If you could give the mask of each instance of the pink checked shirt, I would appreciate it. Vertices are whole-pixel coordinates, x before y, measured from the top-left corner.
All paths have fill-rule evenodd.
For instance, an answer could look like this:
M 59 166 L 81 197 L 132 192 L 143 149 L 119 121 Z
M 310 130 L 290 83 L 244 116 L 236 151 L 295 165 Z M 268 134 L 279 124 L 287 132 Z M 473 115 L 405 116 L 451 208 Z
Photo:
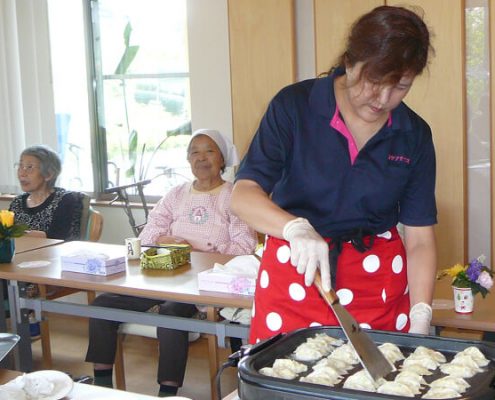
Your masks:
M 143 245 L 156 243 L 157 238 L 162 235 L 172 236 L 186 240 L 195 250 L 207 252 L 216 252 L 233 255 L 253 254 L 257 241 L 256 234 L 251 228 L 230 211 L 230 202 L 233 184 L 226 181 L 218 192 L 210 193 L 192 192 L 192 183 L 188 183 L 175 187 L 170 191 L 158 202 L 149 215 L 148 221 L 140 236 Z

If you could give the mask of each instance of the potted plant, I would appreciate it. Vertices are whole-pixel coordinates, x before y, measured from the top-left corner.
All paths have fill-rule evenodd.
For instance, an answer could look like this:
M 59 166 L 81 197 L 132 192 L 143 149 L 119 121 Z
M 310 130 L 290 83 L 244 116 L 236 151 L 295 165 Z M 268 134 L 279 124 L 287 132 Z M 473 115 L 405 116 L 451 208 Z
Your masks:
M 449 268 L 442 270 L 437 276 L 437 280 L 447 276 L 452 277 L 452 285 L 454 292 L 454 299 L 455 311 L 461 313 L 469 313 L 473 311 L 474 297 L 477 293 L 481 294 L 483 298 L 489 293 L 489 289 L 493 286 L 493 270 L 485 265 L 485 256 L 482 255 L 477 258 L 472 260 L 466 265 L 457 264 Z
M 6 210 L 0 210 L 0 263 L 10 263 L 14 254 L 15 250 L 15 243 L 14 238 L 22 236 L 28 228 L 28 226 L 24 224 L 15 224 L 15 217 L 14 212 Z

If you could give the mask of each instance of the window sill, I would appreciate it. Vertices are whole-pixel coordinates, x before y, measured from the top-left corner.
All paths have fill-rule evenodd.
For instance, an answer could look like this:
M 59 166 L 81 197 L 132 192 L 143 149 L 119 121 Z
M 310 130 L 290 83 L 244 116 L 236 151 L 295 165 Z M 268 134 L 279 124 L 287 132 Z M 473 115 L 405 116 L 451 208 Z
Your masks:
M 91 199 L 91 206 L 102 207 L 125 208 L 123 202 L 119 201 L 112 202 L 108 200 L 103 200 Z M 0 201 L 5 201 L 10 202 L 17 196 L 12 194 L 0 194 Z M 133 209 L 142 209 L 143 207 L 140 202 L 130 202 L 129 206 Z M 150 202 L 146 204 L 149 209 L 153 208 L 156 203 L 154 202 Z
M 125 204 L 120 201 L 117 201 L 113 202 L 105 200 L 98 200 L 92 199 L 91 202 L 91 206 L 102 207 L 124 208 L 125 208 Z M 129 207 L 133 209 L 142 209 L 143 207 L 144 206 L 140 203 L 136 202 L 129 202 Z M 154 207 L 155 203 L 147 203 L 147 208 L 150 209 Z

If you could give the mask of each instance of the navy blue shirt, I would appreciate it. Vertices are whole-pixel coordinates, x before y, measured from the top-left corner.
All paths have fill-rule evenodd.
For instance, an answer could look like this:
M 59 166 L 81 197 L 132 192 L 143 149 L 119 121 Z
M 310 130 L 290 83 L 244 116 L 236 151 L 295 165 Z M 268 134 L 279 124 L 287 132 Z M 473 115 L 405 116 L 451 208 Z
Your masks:
M 428 226 L 436 223 L 435 184 L 436 164 L 431 132 L 427 123 L 403 103 L 392 111 L 392 123 L 384 125 L 366 144 L 359 152 L 353 164 L 351 160 L 346 137 L 329 125 L 337 107 L 332 83 L 336 74 L 322 78 L 307 80 L 285 87 L 271 101 L 236 176 L 236 180 L 247 179 L 257 182 L 277 205 L 296 216 L 307 218 L 319 233 L 325 237 L 335 236 L 356 228 L 365 228 L 377 233 L 383 232 L 400 222 L 412 226 Z

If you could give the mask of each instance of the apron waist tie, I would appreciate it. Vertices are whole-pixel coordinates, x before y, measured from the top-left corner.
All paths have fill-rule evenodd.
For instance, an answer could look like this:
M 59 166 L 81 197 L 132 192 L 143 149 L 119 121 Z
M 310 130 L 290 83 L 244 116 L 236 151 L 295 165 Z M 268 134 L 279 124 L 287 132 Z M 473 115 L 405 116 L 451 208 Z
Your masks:
M 329 258 L 331 282 L 332 289 L 336 287 L 337 264 L 338 258 L 343 248 L 343 243 L 350 242 L 357 251 L 364 253 L 372 248 L 374 241 L 374 233 L 369 229 L 360 227 L 334 237 L 330 237 L 329 248 Z M 368 243 L 365 242 L 364 238 L 369 238 Z

